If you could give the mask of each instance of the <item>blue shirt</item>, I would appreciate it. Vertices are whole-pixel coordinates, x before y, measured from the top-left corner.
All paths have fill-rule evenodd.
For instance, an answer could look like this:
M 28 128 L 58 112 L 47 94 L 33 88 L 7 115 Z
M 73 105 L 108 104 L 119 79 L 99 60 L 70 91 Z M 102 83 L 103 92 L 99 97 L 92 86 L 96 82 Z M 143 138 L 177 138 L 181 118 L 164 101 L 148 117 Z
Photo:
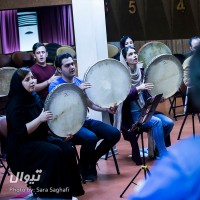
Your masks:
M 49 92 L 55 87 L 61 84 L 66 83 L 68 83 L 61 78 L 63 77 L 58 77 L 58 78 L 51 82 L 51 84 L 49 86 L 48 90 Z M 76 85 L 76 86 L 80 86 L 82 82 L 79 78 L 75 77 L 74 76 L 73 81 L 72 83 Z
M 185 139 L 180 141 L 169 149 L 168 154 L 158 161 L 153 167 L 151 172 L 151 176 L 147 178 L 145 184 L 139 192 L 129 197 L 129 200 L 175 200 L 200 200 L 200 136 L 196 136 L 195 139 L 191 138 Z

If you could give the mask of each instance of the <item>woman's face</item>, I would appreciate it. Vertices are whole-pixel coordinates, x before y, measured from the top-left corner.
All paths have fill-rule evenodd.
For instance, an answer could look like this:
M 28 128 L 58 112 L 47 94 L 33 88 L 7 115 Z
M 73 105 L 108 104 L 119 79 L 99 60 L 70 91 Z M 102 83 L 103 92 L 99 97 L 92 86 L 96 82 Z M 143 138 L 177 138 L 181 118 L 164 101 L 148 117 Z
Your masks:
M 32 92 L 35 90 L 35 87 L 37 80 L 36 80 L 31 72 L 29 72 L 22 81 L 22 84 L 27 91 L 31 93 Z
M 138 62 L 138 56 L 136 51 L 134 50 L 136 49 L 129 48 L 126 56 L 126 61 L 129 66 L 136 65 Z
M 132 39 L 131 38 L 127 38 L 125 42 L 125 47 L 133 47 L 134 49 L 134 43 Z

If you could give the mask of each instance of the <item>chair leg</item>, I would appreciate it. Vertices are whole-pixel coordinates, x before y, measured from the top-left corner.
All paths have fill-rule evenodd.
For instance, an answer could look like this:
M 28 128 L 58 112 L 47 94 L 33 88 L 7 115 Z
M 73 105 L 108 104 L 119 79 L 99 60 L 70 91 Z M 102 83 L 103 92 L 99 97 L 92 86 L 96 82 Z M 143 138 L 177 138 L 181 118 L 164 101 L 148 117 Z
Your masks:
M 80 160 L 78 152 L 75 145 L 73 143 L 73 145 L 75 152 L 76 156 L 79 169 L 81 176 L 82 180 L 82 184 L 83 182 L 85 185 L 86 182 L 83 178 L 81 171 L 80 162 Z
M 5 170 L 0 184 L 0 194 L 3 186 L 3 184 L 4 183 L 7 173 L 9 175 L 8 169 L 9 171 L 9 167 L 8 164 L 6 168 L 5 166 Z M 1 160 L 1 162 L 2 162 L 2 161 Z
M 188 116 L 188 114 L 186 114 L 180 129 L 179 134 L 177 140 L 179 140 L 182 132 L 183 127 Z
M 118 175 L 120 175 L 120 173 L 118 164 L 114 151 L 112 146 L 111 150 L 113 158 L 115 164 L 116 170 Z
M 107 160 L 109 155 L 109 150 L 105 155 L 105 160 Z
M 194 118 L 195 114 L 192 114 L 192 120 L 193 132 L 193 136 L 195 139 L 195 129 Z
M 170 114 L 172 109 L 174 106 L 174 102 L 175 98 L 173 96 L 172 99 L 173 97 L 172 101 L 170 97 L 169 100 L 170 104 L 170 108 L 168 114 Z
M 177 121 L 176 114 L 176 97 L 174 97 L 174 103 L 173 108 L 172 108 L 175 121 Z

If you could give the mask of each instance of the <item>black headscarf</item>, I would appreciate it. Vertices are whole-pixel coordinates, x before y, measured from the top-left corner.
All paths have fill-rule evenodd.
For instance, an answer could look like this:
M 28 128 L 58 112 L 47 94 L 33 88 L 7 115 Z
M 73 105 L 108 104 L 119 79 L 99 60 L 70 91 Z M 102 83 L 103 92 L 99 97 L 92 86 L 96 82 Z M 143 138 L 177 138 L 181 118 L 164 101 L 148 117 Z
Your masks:
M 31 72 L 29 68 L 27 68 L 23 67 L 15 71 L 11 80 L 10 86 L 10 90 L 8 95 L 9 99 L 13 99 L 14 98 L 19 101 L 18 103 L 25 105 L 29 105 L 34 103 L 35 99 L 32 93 L 28 92 L 24 87 L 22 84 L 22 82 L 26 75 Z
M 10 85 L 10 90 L 8 96 L 9 97 L 7 106 L 6 110 L 6 114 L 8 129 L 8 134 L 11 133 L 16 134 L 27 135 L 26 123 L 27 123 L 33 120 L 39 116 L 42 110 L 41 100 L 40 99 L 36 92 L 31 93 L 26 90 L 22 84 L 22 82 L 26 76 L 27 74 L 31 72 L 29 68 L 19 68 L 13 75 Z M 39 128 L 34 132 L 38 132 L 38 134 L 32 134 L 28 137 L 35 137 L 37 138 L 41 129 Z M 45 125 L 43 124 L 42 123 L 41 127 Z
M 25 108 L 31 107 L 30 112 L 31 112 L 33 116 L 37 117 L 40 113 L 42 109 L 42 104 L 40 99 L 38 95 L 34 92 L 31 93 L 26 90 L 22 84 L 22 82 L 26 75 L 31 72 L 29 68 L 24 67 L 19 69 L 13 74 L 10 85 L 10 90 L 8 96 L 9 99 L 8 102 L 6 114 L 7 116 L 12 115 L 14 110 L 16 111 L 17 110 L 21 111 Z

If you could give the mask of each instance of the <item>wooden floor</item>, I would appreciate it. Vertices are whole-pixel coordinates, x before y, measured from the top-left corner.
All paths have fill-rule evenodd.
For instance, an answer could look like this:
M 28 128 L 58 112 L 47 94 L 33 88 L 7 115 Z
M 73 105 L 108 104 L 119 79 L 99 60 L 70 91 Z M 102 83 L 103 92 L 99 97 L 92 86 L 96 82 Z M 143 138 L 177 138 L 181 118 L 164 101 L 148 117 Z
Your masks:
M 128 155 L 131 153 L 131 148 L 128 142 L 124 141 L 122 136 L 120 141 L 117 145 L 118 153 L 117 158 L 120 170 L 120 175 L 117 175 L 116 171 L 112 157 L 107 160 L 101 159 L 98 163 L 99 168 L 98 169 L 98 180 L 93 183 L 87 183 L 83 185 L 85 190 L 85 195 L 78 198 L 80 200 L 117 200 L 121 199 L 120 195 L 125 188 L 140 168 L 140 166 L 136 166 Z M 24 183 L 16 183 L 18 184 L 9 183 L 9 177 L 8 175 L 4 184 L 2 191 L 0 195 L 2 199 L 10 199 L 18 194 L 22 191 L 28 191 Z M 173 130 L 171 134 L 172 145 L 178 142 L 177 139 L 178 133 L 180 129 L 181 124 L 183 120 L 183 117 L 179 117 L 177 121 L 175 121 L 175 125 Z M 189 116 L 184 127 L 181 139 L 183 139 L 192 134 L 192 127 L 191 116 Z M 123 195 L 123 199 L 127 199 L 128 196 L 136 190 L 138 186 L 133 185 L 132 183 L 127 192 Z M 143 170 L 136 179 L 136 183 L 139 183 L 139 180 L 142 180 L 144 177 Z M 146 160 L 150 170 L 155 161 Z M 199 122 L 195 116 L 196 130 L 199 130 Z M 145 134 L 145 146 L 147 146 L 147 140 Z M 13 188 L 19 192 L 12 191 Z M 0 181 L 2 174 L 1 172 Z M 2 167 L 0 170 L 2 172 Z M 168 150 L 170 151 L 170 147 Z

